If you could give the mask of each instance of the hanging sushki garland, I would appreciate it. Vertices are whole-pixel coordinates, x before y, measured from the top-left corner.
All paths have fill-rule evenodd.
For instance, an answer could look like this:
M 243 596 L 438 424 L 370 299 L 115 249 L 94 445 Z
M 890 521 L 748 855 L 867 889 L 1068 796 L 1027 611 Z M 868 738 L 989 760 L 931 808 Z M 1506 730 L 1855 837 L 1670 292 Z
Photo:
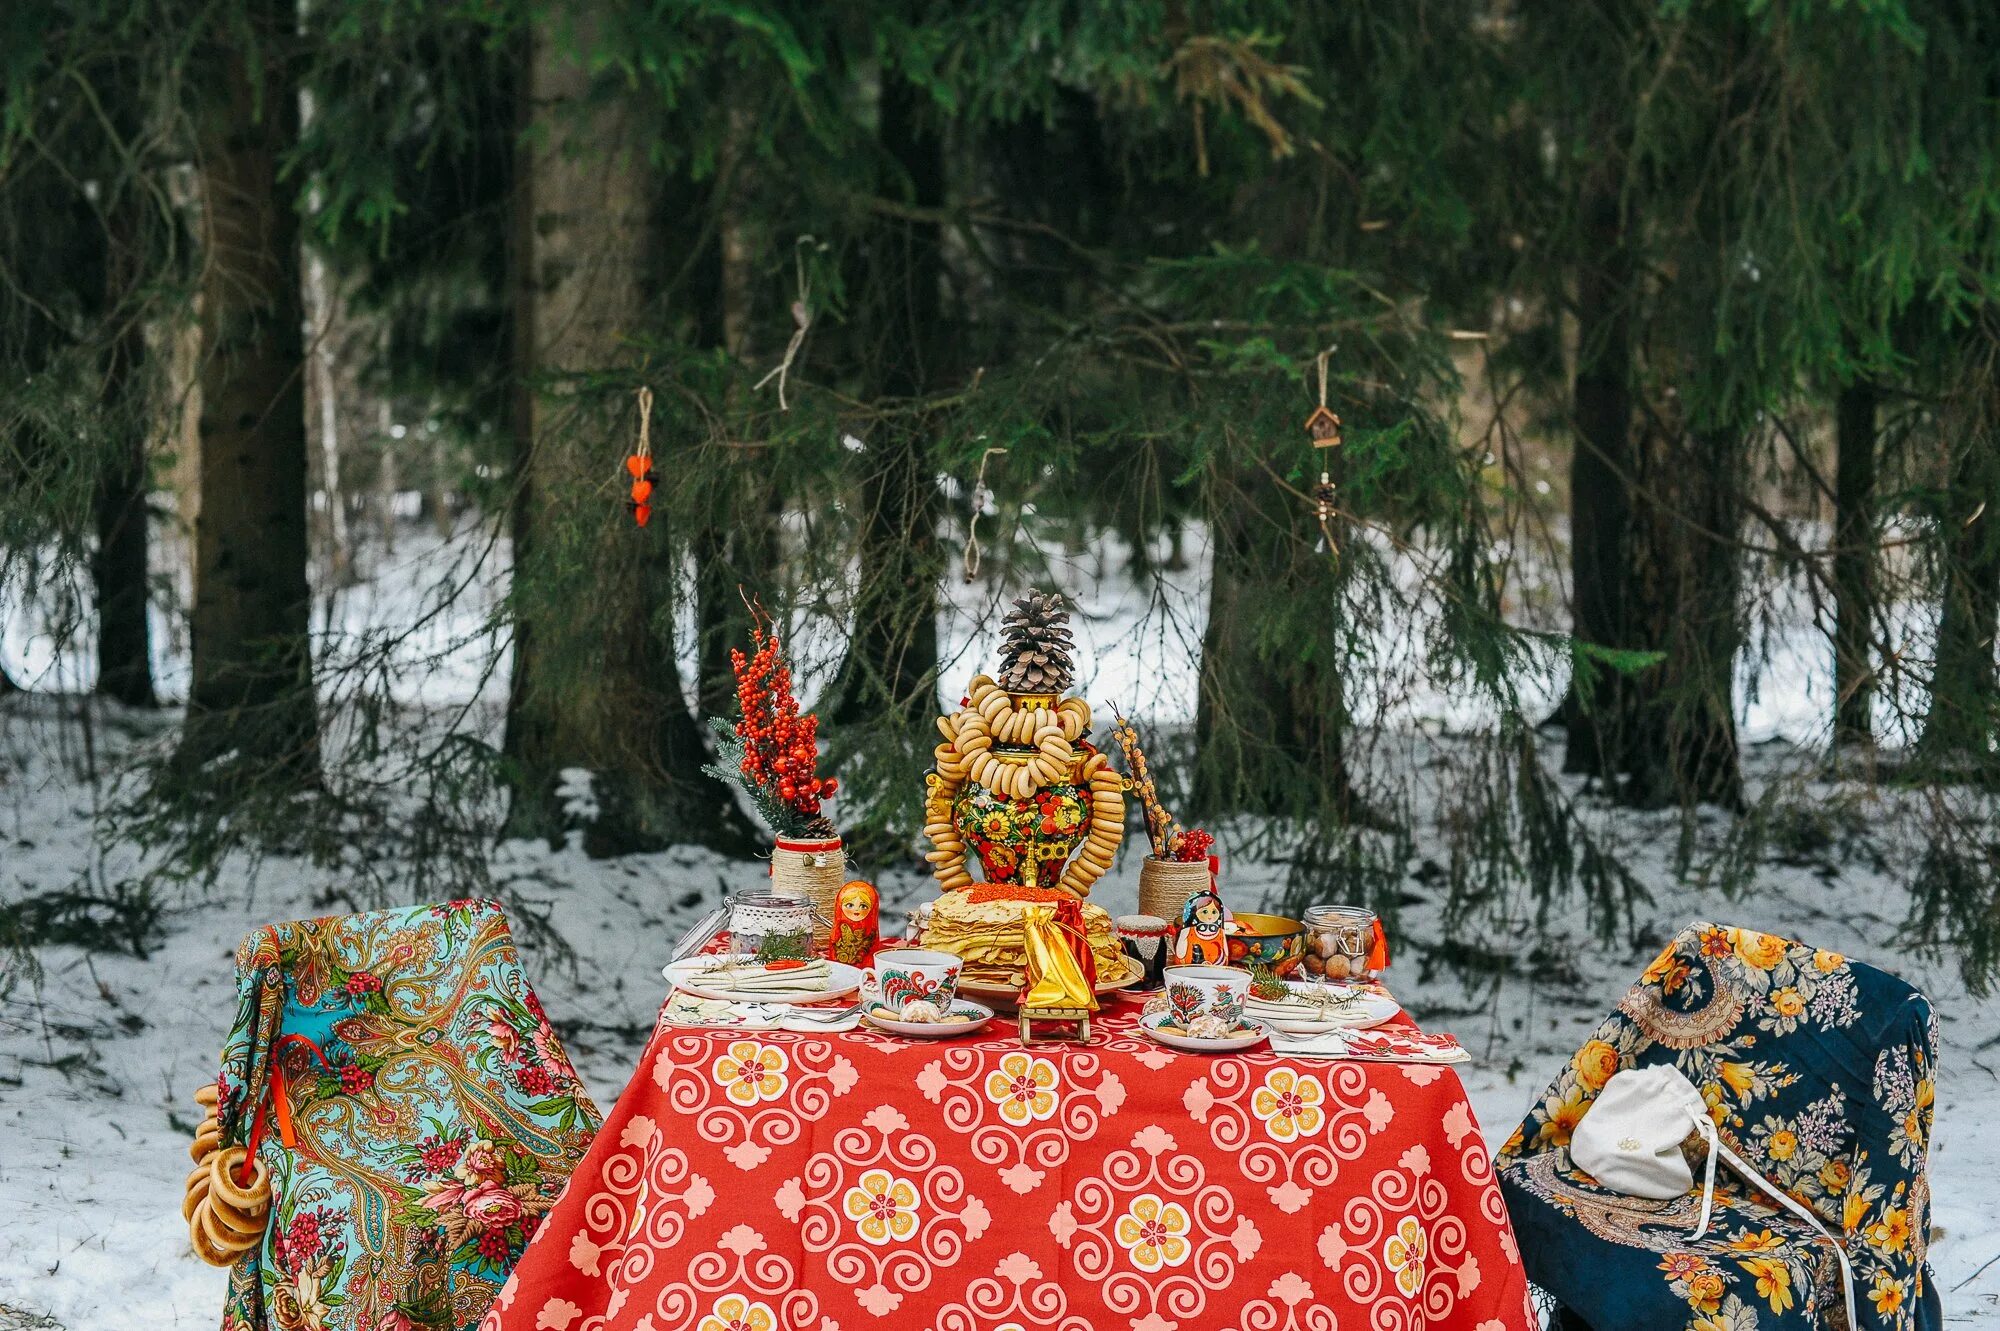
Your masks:
M 1315 450 L 1330 450 L 1343 444 L 1341 418 L 1329 407 L 1327 399 L 1328 367 L 1330 358 L 1337 347 L 1329 347 L 1317 356 L 1318 403 L 1303 425 Z M 1332 529 L 1332 521 L 1336 514 L 1335 500 L 1337 491 L 1330 474 L 1330 468 L 1323 455 L 1319 477 L 1310 494 L 1322 538 L 1315 549 L 1320 552 L 1331 551 L 1337 558 L 1339 551 Z
M 638 527 L 643 528 L 648 525 L 652 512 L 651 500 L 657 478 L 653 469 L 650 436 L 650 420 L 654 397 L 650 387 L 642 386 L 636 391 L 639 422 L 638 438 L 633 452 L 626 457 L 624 465 L 631 481 L 626 505 Z

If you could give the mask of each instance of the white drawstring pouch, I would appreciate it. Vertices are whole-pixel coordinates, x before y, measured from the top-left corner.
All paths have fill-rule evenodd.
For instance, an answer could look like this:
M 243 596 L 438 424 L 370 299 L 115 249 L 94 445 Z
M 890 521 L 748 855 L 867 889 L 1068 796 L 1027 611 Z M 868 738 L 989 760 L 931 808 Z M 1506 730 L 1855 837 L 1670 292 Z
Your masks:
M 1610 1078 L 1574 1130 L 1570 1146 L 1572 1162 L 1606 1188 L 1625 1195 L 1664 1201 L 1682 1197 L 1694 1188 L 1693 1174 L 1682 1148 L 1691 1132 L 1700 1134 L 1708 1147 L 1699 1223 L 1690 1238 L 1704 1238 L 1712 1216 L 1716 1161 L 1724 1158 L 1737 1173 L 1791 1213 L 1806 1221 L 1832 1244 L 1840 1267 L 1849 1328 L 1857 1328 L 1852 1271 L 1842 1242 L 1810 1210 L 1777 1188 L 1722 1142 L 1700 1091 L 1671 1064 L 1624 1069 Z

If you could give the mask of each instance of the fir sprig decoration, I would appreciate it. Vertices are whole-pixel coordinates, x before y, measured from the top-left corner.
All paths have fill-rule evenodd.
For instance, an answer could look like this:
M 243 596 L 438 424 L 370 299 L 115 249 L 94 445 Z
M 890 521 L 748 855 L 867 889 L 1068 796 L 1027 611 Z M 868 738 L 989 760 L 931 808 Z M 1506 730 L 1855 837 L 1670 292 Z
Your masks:
M 822 812 L 822 801 L 837 792 L 838 781 L 818 776 L 817 715 L 801 712 L 793 687 L 792 675 L 775 628 L 752 624 L 752 655 L 733 648 L 730 654 L 737 690 L 740 718 L 733 724 L 720 717 L 710 722 L 717 736 L 719 762 L 703 768 L 709 775 L 741 787 L 757 812 L 774 834 L 789 837 L 833 837 L 836 826 Z

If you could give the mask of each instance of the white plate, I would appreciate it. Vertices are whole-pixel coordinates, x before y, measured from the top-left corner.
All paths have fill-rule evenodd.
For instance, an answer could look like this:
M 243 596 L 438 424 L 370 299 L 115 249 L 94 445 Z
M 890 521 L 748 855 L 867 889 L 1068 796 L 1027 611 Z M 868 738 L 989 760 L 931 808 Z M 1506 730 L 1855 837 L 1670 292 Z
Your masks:
M 1241 1029 L 1236 1033 L 1220 1039 L 1200 1039 L 1182 1033 L 1158 1029 L 1154 1018 L 1142 1018 L 1140 1025 L 1142 1031 L 1152 1039 L 1171 1048 L 1185 1052 L 1208 1054 L 1234 1052 L 1251 1048 L 1268 1040 L 1269 1032 L 1263 1024 L 1246 1018 L 1241 1025 L 1255 1029 Z
M 858 968 L 838 962 L 829 962 L 829 983 L 826 989 L 774 995 L 764 992 L 735 991 L 716 985 L 704 985 L 698 978 L 705 970 L 723 963 L 713 956 L 691 958 L 665 966 L 662 973 L 676 988 L 699 997 L 731 1002 L 756 1003 L 771 1005 L 809 1004 L 849 996 L 859 989 L 863 972 Z
M 860 1016 L 870 1025 L 895 1034 L 918 1039 L 940 1039 L 956 1037 L 980 1030 L 992 1020 L 994 1012 L 983 1004 L 961 998 L 954 1003 L 952 1013 L 971 1016 L 969 1021 L 944 1023 L 908 1022 L 879 1015 L 872 1006 L 864 1006 Z
M 1349 994 L 1350 998 L 1323 1018 L 1287 1014 L 1297 1010 L 1271 1004 L 1252 996 L 1246 1004 L 1246 1015 L 1263 1022 L 1278 1032 L 1295 1035 L 1311 1035 L 1340 1030 L 1364 1030 L 1379 1026 L 1393 1019 L 1401 1007 L 1394 999 L 1378 992 L 1350 988 L 1330 983 L 1328 988 Z M 1309 982 L 1288 981 L 1288 987 L 1299 993 L 1311 993 L 1317 986 Z

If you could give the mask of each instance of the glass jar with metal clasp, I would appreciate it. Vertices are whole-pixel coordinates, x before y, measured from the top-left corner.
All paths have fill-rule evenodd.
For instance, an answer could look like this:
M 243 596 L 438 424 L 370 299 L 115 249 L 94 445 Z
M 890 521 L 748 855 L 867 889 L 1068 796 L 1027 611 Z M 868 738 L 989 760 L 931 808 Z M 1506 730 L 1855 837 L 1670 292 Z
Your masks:
M 1375 912 L 1364 907 L 1340 905 L 1314 905 L 1305 911 L 1302 918 L 1306 937 L 1304 968 L 1308 975 L 1337 981 L 1374 979 L 1378 973 L 1370 963 L 1375 954 L 1380 925 Z

